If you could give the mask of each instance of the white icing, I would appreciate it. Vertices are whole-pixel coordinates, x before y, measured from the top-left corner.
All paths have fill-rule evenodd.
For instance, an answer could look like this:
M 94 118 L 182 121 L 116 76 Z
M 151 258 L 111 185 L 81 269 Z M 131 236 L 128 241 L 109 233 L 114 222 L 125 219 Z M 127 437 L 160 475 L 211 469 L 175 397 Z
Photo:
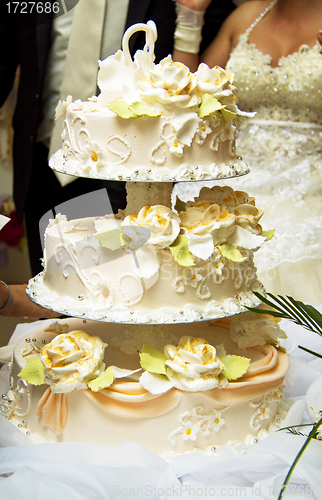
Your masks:
M 137 354 L 142 348 L 143 344 L 149 345 L 151 347 L 161 350 L 163 350 L 165 344 L 173 343 L 178 344 L 178 338 L 173 333 L 169 331 L 165 325 L 126 325 L 119 334 L 111 339 L 110 344 L 112 347 L 116 347 L 126 354 Z
M 219 432 L 221 427 L 226 424 L 221 411 L 214 410 L 208 413 L 207 414 L 204 405 L 198 405 L 191 410 L 179 415 L 179 419 L 180 427 L 169 434 L 169 442 L 174 448 L 177 444 L 177 441 L 180 436 L 183 441 L 190 440 L 197 441 L 199 433 L 209 437 L 212 430 L 215 432 Z M 192 420 L 187 420 L 188 418 L 192 418 Z M 227 408 L 223 408 L 224 411 Z
M 114 305 L 113 308 L 107 309 L 85 298 L 80 302 L 70 297 L 65 296 L 61 297 L 56 293 L 48 288 L 43 282 L 43 274 L 41 273 L 28 281 L 27 293 L 30 299 L 36 302 L 46 308 L 62 314 L 74 317 L 109 322 L 123 323 L 152 324 L 158 324 L 179 322 L 189 323 L 211 319 L 217 319 L 237 314 L 246 311 L 244 305 L 251 307 L 256 307 L 262 303 L 252 292 L 243 293 L 239 293 L 238 298 L 228 298 L 221 302 L 214 300 L 210 300 L 204 306 L 185 302 L 184 309 L 169 306 L 157 308 L 159 309 L 143 308 L 136 310 L 132 310 L 122 305 Z M 254 285 L 253 290 L 263 293 L 262 287 L 258 282 Z
M 259 345 L 265 345 L 268 343 L 278 343 L 279 339 L 285 339 L 286 335 L 279 326 L 278 322 L 273 320 L 271 316 L 263 316 L 251 312 L 247 312 L 240 316 L 233 318 L 230 329 L 232 340 L 237 343 L 238 347 L 242 349 Z

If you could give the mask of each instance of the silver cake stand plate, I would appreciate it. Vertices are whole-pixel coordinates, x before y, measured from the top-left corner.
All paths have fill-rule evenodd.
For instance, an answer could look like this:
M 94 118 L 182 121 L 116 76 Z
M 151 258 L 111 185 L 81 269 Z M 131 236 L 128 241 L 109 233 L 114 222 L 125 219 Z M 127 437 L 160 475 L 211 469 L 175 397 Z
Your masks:
M 43 281 L 43 272 L 28 281 L 27 294 L 30 299 L 45 308 L 69 317 L 114 323 L 137 324 L 157 324 L 190 323 L 202 321 L 213 320 L 234 316 L 243 312 L 247 311 L 247 307 L 257 307 L 262 303 L 251 291 L 247 293 L 242 293 L 238 296 L 227 299 L 223 302 L 219 302 L 214 300 L 208 301 L 204 307 L 189 303 L 185 305 L 184 310 L 169 306 L 156 309 L 144 309 L 137 306 L 132 309 L 124 305 L 115 305 L 109 308 L 100 307 L 95 307 L 94 303 L 82 297 L 78 300 L 72 298 L 67 296 L 59 296 L 45 285 Z M 263 285 L 258 281 L 255 291 L 265 293 Z
M 49 159 L 49 166 L 57 172 L 78 177 L 91 178 L 106 180 L 140 182 L 169 182 L 202 181 L 213 181 L 233 178 L 245 175 L 250 172 L 250 169 L 245 161 L 241 157 L 237 157 L 229 164 L 211 164 L 207 167 L 203 165 L 193 165 L 186 163 L 175 169 L 171 169 L 164 167 L 160 167 L 156 170 L 146 167 L 140 166 L 130 169 L 121 165 L 109 165 L 103 166 L 98 170 L 94 168 L 89 169 L 85 167 L 82 161 L 75 159 L 70 159 L 60 149 Z

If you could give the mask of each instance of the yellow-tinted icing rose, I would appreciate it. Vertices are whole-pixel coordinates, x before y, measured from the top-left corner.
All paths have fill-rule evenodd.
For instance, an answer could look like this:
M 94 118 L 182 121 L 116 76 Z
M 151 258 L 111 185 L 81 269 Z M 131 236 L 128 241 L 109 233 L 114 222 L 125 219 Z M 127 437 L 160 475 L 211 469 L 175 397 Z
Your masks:
M 82 331 L 77 330 L 67 333 L 58 335 L 48 344 L 44 346 L 41 352 L 41 360 L 45 367 L 44 381 L 51 386 L 52 393 L 63 393 L 72 391 L 74 389 L 87 389 L 87 382 L 103 373 L 105 366 L 103 360 L 104 352 L 106 345 L 98 336 L 91 336 Z
M 129 216 L 125 218 L 121 225 L 122 227 L 131 226 L 136 226 L 143 227 L 149 230 L 151 233 L 150 237 L 147 243 L 154 245 L 156 249 L 162 249 L 171 245 L 178 235 L 180 230 L 180 218 L 168 207 L 161 205 L 157 205 L 153 206 L 146 206 L 141 209 L 138 214 Z
M 187 390 L 192 392 L 209 390 L 218 387 L 223 387 L 229 383 L 222 373 L 224 366 L 223 362 L 217 357 L 216 348 L 203 339 L 185 336 L 180 339 L 178 346 L 170 345 L 165 345 L 164 352 L 167 358 L 166 364 L 167 368 L 167 375 L 174 387 L 183 390 Z

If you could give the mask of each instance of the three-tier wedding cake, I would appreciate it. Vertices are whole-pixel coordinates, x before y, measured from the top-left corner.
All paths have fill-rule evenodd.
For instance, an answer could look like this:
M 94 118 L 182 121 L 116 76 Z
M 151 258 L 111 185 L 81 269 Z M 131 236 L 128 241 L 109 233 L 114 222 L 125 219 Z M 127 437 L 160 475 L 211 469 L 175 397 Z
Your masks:
M 117 214 L 71 220 L 60 213 L 50 222 L 45 233 L 44 271 L 29 282 L 28 295 L 38 303 L 70 317 L 35 330 L 30 338 L 23 338 L 15 348 L 10 389 L 2 413 L 36 441 L 81 441 L 116 445 L 130 439 L 163 456 L 195 450 L 217 454 L 219 446 L 229 443 L 237 449 L 254 443 L 278 427 L 287 407 L 283 397 L 283 380 L 288 368 L 288 356 L 279 346 L 278 339 L 284 336 L 277 323 L 266 317 L 247 312 L 246 306 L 255 307 L 260 303 L 253 291 L 264 291 L 257 279 L 252 257 L 268 237 L 259 223 L 262 213 L 248 194 L 225 187 L 202 188 L 198 197 L 186 203 L 171 198 L 173 181 L 218 180 L 245 174 L 249 168 L 235 152 L 235 139 L 240 115 L 232 75 L 218 67 L 210 69 L 202 63 L 195 74 L 169 56 L 154 65 L 155 24 L 151 21 L 146 25 L 134 25 L 123 36 L 123 49 L 99 63 L 98 83 L 101 93 L 85 102 L 73 101 L 71 96 L 57 105 L 57 116 L 65 113 L 62 148 L 50 159 L 50 166 L 60 172 L 76 176 L 127 181 L 127 208 Z M 128 48 L 129 38 L 137 29 L 146 31 L 146 46 L 131 59 Z

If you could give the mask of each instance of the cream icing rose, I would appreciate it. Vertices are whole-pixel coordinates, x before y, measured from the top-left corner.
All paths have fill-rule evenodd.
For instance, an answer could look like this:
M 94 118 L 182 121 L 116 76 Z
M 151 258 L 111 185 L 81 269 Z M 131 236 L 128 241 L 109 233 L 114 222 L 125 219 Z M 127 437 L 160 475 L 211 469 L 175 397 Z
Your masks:
M 153 206 L 146 206 L 141 209 L 138 214 L 127 216 L 121 224 L 122 229 L 128 226 L 139 226 L 148 229 L 151 233 L 150 237 L 147 242 L 148 246 L 150 244 L 154 246 L 156 250 L 165 248 L 171 245 L 177 237 L 180 231 L 180 218 L 168 207 L 161 205 L 157 205 Z
M 216 356 L 216 348 L 203 339 L 186 336 L 180 339 L 178 346 L 170 345 L 166 345 L 164 349 L 164 353 L 167 359 L 165 363 L 167 367 L 167 375 L 174 387 L 181 390 L 187 390 L 193 392 L 209 390 L 218 387 L 224 387 L 229 383 L 222 373 L 224 369 L 224 363 Z
M 200 192 L 199 197 L 195 199 L 196 202 L 205 199 L 210 200 L 214 203 L 227 206 L 232 213 L 236 216 L 236 224 L 256 234 L 261 234 L 262 230 L 261 226 L 259 225 L 259 221 L 263 214 L 262 211 L 255 207 L 255 199 L 244 192 L 240 191 L 235 191 L 230 187 L 227 186 L 223 187 L 215 186 L 211 188 L 203 188 Z M 190 201 L 188 206 L 193 205 Z
M 210 68 L 206 63 L 201 63 L 198 68 L 197 72 L 195 73 L 197 80 L 196 91 L 202 93 L 216 94 L 225 89 L 230 89 L 230 85 L 232 84 L 234 78 L 233 74 L 227 72 L 223 69 L 217 66 Z M 230 96 L 232 93 L 230 90 Z
M 212 202 L 221 206 L 223 211 L 226 207 L 229 212 L 235 216 L 235 227 L 227 241 L 233 245 L 249 249 L 254 249 L 259 247 L 266 239 L 260 236 L 262 232 L 262 228 L 259 221 L 264 213 L 255 207 L 255 203 L 254 198 L 249 197 L 247 193 L 240 191 L 235 191 L 230 187 L 227 186 L 223 187 L 215 186 L 211 188 L 204 187 L 200 192 L 199 197 L 195 198 L 195 202 L 188 202 L 187 207 L 189 208 L 197 205 L 206 200 L 208 203 Z M 253 233 L 254 237 L 248 233 Z
M 255 199 L 251 197 L 246 193 L 241 191 L 234 191 L 231 187 L 227 186 L 213 186 L 212 188 L 204 187 L 201 190 L 198 197 L 195 198 L 195 202 L 197 202 L 204 199 L 210 200 L 214 203 L 221 205 L 225 205 L 230 208 L 234 208 L 242 204 L 255 205 Z M 186 206 L 192 206 L 194 202 L 188 202 Z
M 74 389 L 86 389 L 89 381 L 97 377 L 104 371 L 105 367 L 103 360 L 104 352 L 106 345 L 98 336 L 91 336 L 82 331 L 76 330 L 65 334 L 61 334 L 55 337 L 50 343 L 43 347 L 41 354 L 41 360 L 45 367 L 44 382 L 51 386 L 52 393 L 65 393 L 70 392 Z
M 236 224 L 246 229 L 255 234 L 260 235 L 262 232 L 262 228 L 259 222 L 264 212 L 260 210 L 254 206 L 249 204 L 241 204 L 234 209 L 234 213 L 236 217 Z
M 235 215 L 229 211 L 226 206 L 221 207 L 217 204 L 212 203 L 212 200 L 198 200 L 193 206 L 188 206 L 185 212 L 180 212 L 181 226 L 189 240 L 188 246 L 193 255 L 202 259 L 206 259 L 210 257 L 214 250 L 215 246 L 225 241 L 233 233 L 235 226 Z
M 140 92 L 142 102 L 152 106 L 157 109 L 162 105 L 162 111 L 166 113 L 167 108 L 170 115 L 173 111 L 173 107 L 191 107 L 199 104 L 200 99 L 193 90 L 196 84 L 196 80 L 185 65 L 179 62 L 174 62 L 170 55 L 162 60 L 149 71 L 145 78 L 138 82 L 138 88 Z

